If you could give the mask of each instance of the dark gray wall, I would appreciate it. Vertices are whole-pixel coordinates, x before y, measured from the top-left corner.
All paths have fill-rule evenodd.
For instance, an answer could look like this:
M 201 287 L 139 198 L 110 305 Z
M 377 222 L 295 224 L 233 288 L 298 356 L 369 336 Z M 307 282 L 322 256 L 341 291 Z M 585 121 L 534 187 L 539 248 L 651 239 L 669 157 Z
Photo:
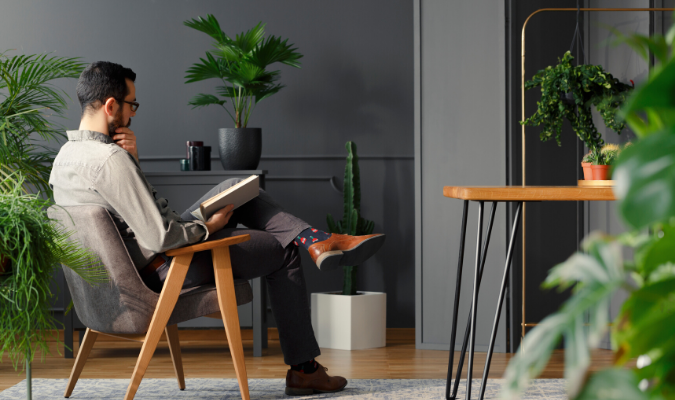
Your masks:
M 217 146 L 216 129 L 233 125 L 226 113 L 216 108 L 191 110 L 186 101 L 198 92 L 213 92 L 216 81 L 184 85 L 185 70 L 210 48 L 210 37 L 181 25 L 184 20 L 213 13 L 226 33 L 234 35 L 262 21 L 267 23 L 267 32 L 290 39 L 304 56 L 302 70 L 281 66 L 283 84 L 288 85 L 280 93 L 258 104 L 248 126 L 263 127 L 263 158 L 260 168 L 269 170 L 268 190 L 289 210 L 319 228 L 325 228 L 325 213 L 341 216 L 341 195 L 333 190 L 327 180 L 319 181 L 297 179 L 318 176 L 335 176 L 342 182 L 346 140 L 356 141 L 361 157 L 362 215 L 375 221 L 376 231 L 388 234 L 385 247 L 359 270 L 360 289 L 388 292 L 388 327 L 414 327 L 413 81 L 413 9 L 411 0 L 361 1 L 260 0 L 243 2 L 227 1 L 123 1 L 107 2 L 75 0 L 54 2 L 3 0 L 0 15 L 0 50 L 17 49 L 9 54 L 53 52 L 60 56 L 81 56 L 85 61 L 110 60 L 132 68 L 138 75 L 136 83 L 138 101 L 142 104 L 131 128 L 136 132 L 142 165 L 145 171 L 176 171 L 187 140 L 204 140 L 206 145 Z M 307 257 L 303 257 L 309 292 L 336 290 L 342 286 L 341 272 L 320 273 Z M 70 129 L 78 128 L 79 107 L 72 101 L 65 124 Z M 178 209 L 200 193 L 185 193 L 185 197 L 170 201 Z M 75 99 L 75 80 L 60 84 Z
M 417 227 L 416 277 L 417 289 L 416 346 L 425 349 L 448 349 L 454 299 L 463 201 L 443 197 L 443 186 L 480 185 L 504 185 L 506 179 L 505 100 L 504 3 L 488 0 L 465 2 L 419 0 L 415 2 L 416 12 L 416 180 Z M 479 296 L 476 338 L 476 349 L 483 352 L 487 349 L 504 263 L 506 248 L 505 208 L 502 203 L 497 213 Z M 470 207 L 459 316 L 457 347 L 461 347 L 461 342 L 471 302 L 474 273 L 477 204 L 473 203 Z M 503 314 L 494 351 L 506 352 L 505 318 Z M 485 213 L 486 220 L 490 211 L 488 206 Z

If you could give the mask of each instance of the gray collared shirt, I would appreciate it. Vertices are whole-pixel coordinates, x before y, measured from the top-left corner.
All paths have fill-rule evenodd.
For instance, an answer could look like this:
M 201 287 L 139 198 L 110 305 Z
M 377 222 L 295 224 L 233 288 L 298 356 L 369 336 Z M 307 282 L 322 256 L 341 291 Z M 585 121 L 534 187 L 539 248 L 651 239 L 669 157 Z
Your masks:
M 143 269 L 158 253 L 208 239 L 208 230 L 202 221 L 185 221 L 175 212 L 168 207 L 168 201 L 163 198 L 157 198 L 157 192 L 146 179 L 137 160 L 125 150 L 115 144 L 109 136 L 99 132 L 83 130 L 84 131 L 67 131 L 68 142 L 63 145 L 54 161 L 49 181 L 56 204 L 63 206 L 90 205 L 97 205 L 105 208 L 110 212 L 137 269 Z

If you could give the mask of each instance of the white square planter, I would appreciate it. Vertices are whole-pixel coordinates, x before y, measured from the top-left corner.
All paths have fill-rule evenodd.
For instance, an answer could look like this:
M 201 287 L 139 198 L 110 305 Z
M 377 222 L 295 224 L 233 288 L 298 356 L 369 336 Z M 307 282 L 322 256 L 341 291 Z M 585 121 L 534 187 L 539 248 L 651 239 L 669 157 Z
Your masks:
M 353 296 L 345 296 L 340 294 L 322 293 L 311 293 L 311 313 L 313 329 L 320 347 L 347 350 L 351 350 L 384 347 L 386 343 L 386 293 L 372 292 L 357 292 L 361 294 Z

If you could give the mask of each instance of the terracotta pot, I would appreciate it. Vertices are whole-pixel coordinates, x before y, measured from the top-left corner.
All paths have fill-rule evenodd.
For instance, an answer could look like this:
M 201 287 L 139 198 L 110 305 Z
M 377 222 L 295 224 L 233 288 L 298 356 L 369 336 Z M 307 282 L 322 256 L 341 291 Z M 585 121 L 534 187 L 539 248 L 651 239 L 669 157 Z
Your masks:
M 584 176 L 584 180 L 593 180 L 591 167 L 592 163 L 582 162 L 581 161 L 581 165 L 583 169 Z
M 610 165 L 591 165 L 593 180 L 608 180 L 609 178 L 609 173 Z

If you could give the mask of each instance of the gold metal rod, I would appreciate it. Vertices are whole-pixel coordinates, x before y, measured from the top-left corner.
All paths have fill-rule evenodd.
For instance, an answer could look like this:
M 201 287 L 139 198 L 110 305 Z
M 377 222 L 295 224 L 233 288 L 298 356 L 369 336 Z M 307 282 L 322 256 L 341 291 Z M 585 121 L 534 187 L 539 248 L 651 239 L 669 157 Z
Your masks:
M 564 12 L 585 11 L 594 12 L 603 11 L 632 12 L 637 11 L 641 12 L 648 11 L 675 11 L 675 8 L 579 8 L 544 8 L 535 11 L 528 16 L 523 24 L 521 36 L 521 116 L 523 121 L 526 119 L 525 114 L 525 31 L 528 21 L 535 15 L 542 12 Z M 525 223 L 526 217 L 526 205 L 524 202 L 522 212 L 522 296 L 521 345 L 522 348 L 522 340 L 525 335 L 525 327 L 532 326 L 532 324 L 525 324 L 525 295 L 526 273 L 525 253 L 526 247 L 525 242 L 526 227 Z M 522 186 L 526 186 L 526 172 L 525 168 L 526 164 L 525 129 L 525 125 L 522 125 L 521 132 L 521 142 Z

